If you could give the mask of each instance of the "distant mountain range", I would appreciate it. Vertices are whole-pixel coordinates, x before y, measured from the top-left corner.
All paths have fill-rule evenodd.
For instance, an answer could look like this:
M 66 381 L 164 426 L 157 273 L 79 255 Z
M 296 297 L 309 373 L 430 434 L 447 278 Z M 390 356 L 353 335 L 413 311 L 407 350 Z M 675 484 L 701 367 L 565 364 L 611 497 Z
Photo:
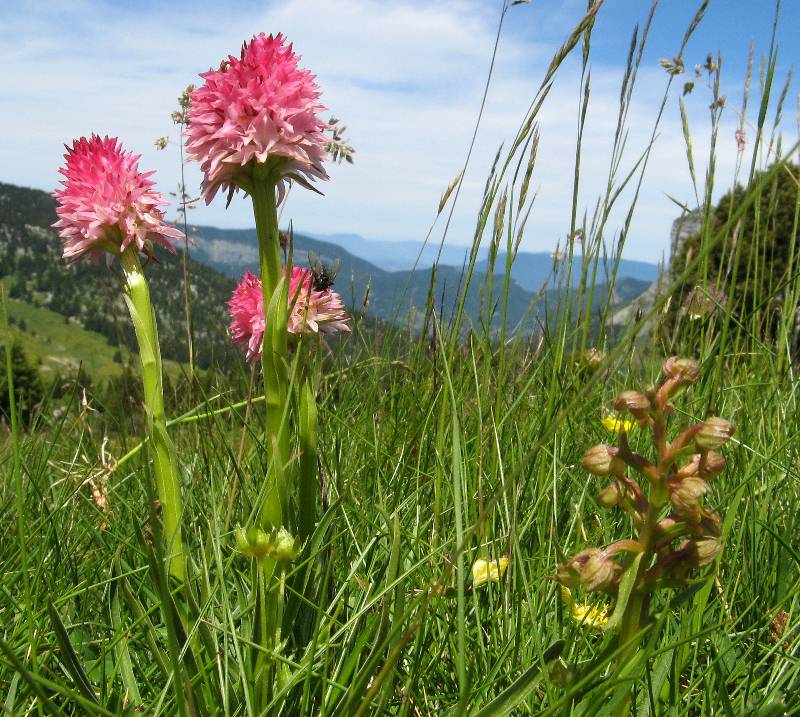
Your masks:
M 530 291 L 539 291 L 547 282 L 551 286 L 555 283 L 566 285 L 567 263 L 565 259 L 561 259 L 557 265 L 552 255 L 544 252 L 531 253 L 519 252 L 512 263 L 511 275 L 521 287 Z M 617 267 L 616 275 L 617 279 L 630 279 L 650 284 L 658 279 L 659 267 L 650 263 L 625 259 L 621 259 Z M 599 285 L 608 283 L 614 265 L 599 258 L 597 262 L 595 283 Z M 573 259 L 569 285 L 574 288 L 580 285 L 583 268 L 583 258 L 578 254 Z M 506 254 L 498 254 L 495 266 L 495 271 L 503 271 L 506 263 Z M 592 281 L 592 274 L 595 270 L 594 262 L 589 262 L 587 269 L 588 281 Z M 478 263 L 477 268 L 482 271 L 488 271 L 488 262 L 484 260 Z
M 438 242 L 432 241 L 427 243 L 411 240 L 389 241 L 367 239 L 357 234 L 331 234 L 327 235 L 314 235 L 315 239 L 341 247 L 349 253 L 386 271 L 406 271 L 431 268 L 438 258 L 439 264 L 459 268 L 464 266 L 469 257 L 470 246 L 446 244 L 440 247 Z M 548 280 L 552 284 L 555 271 L 564 266 L 558 267 L 552 254 L 545 252 L 518 252 L 512 267 L 512 277 L 524 289 L 537 293 Z M 656 264 L 641 261 L 622 259 L 617 269 L 617 276 L 651 283 L 657 279 L 660 270 Z M 582 257 L 575 255 L 570 285 L 579 286 L 582 267 Z M 484 273 L 488 271 L 487 248 L 481 247 L 478 252 L 476 269 Z M 598 265 L 597 283 L 607 283 L 611 267 L 600 261 Z M 503 271 L 506 259 L 503 253 L 497 257 L 495 268 L 499 272 Z
M 56 218 L 54 199 L 46 192 L 0 183 L 0 278 L 6 278 L 12 299 L 55 312 L 77 327 L 101 334 L 114 347 L 134 346 L 131 329 L 112 274 L 104 266 L 85 261 L 67 267 L 61 259 L 61 242 L 51 227 Z M 431 285 L 431 265 L 439 246 L 423 247 L 421 242 L 374 242 L 355 235 L 334 235 L 323 239 L 294 234 L 294 264 L 308 265 L 310 251 L 326 263 L 341 262 L 335 286 L 348 305 L 360 312 L 368 296 L 368 315 L 377 319 L 419 327 L 428 295 L 432 296 L 440 318 L 449 319 L 464 283 L 465 247 L 445 246 Z M 227 312 L 225 304 L 235 283 L 247 269 L 258 270 L 258 246 L 254 229 L 234 230 L 200 226 L 192 227 L 189 265 L 194 333 L 198 364 L 205 367 L 236 355 L 226 334 Z M 547 254 L 519 253 L 512 272 L 508 295 L 508 328 L 525 332 L 535 330 L 535 316 L 556 305 L 564 293 L 553 278 L 554 260 Z M 163 356 L 183 362 L 187 356 L 181 257 L 159 252 L 158 262 L 147 268 L 159 320 Z M 614 305 L 622 306 L 643 292 L 658 274 L 655 265 L 625 261 L 620 264 L 613 299 Z M 465 323 L 482 324 L 485 320 L 488 285 L 488 265 L 484 254 L 477 262 L 465 303 Z M 496 307 L 503 288 L 504 256 L 497 259 L 492 304 Z M 597 305 L 606 300 L 606 272 L 600 269 L 594 298 Z M 415 272 L 409 269 L 421 252 L 420 266 Z M 492 329 L 499 324 L 498 310 L 493 312 Z
M 335 242 L 293 233 L 294 264 L 309 265 L 309 252 L 313 252 L 325 263 L 341 262 L 335 287 L 351 307 L 360 308 L 369 289 L 369 314 L 386 321 L 406 322 L 411 312 L 424 306 L 431 289 L 431 264 L 420 264 L 416 270 L 386 268 L 413 263 L 420 253 L 432 260 L 438 248 L 423 247 L 422 242 L 372 242 L 356 235 L 334 235 Z M 557 305 L 559 293 L 553 273 L 553 259 L 547 254 L 519 253 L 520 268 L 513 268 L 508 297 L 508 326 L 531 330 L 530 316 L 539 312 L 544 304 Z M 238 280 L 246 270 L 256 271 L 259 262 L 255 229 L 241 230 L 194 226 L 191 231 L 192 245 L 190 253 L 198 261 Z M 457 301 L 464 278 L 465 247 L 446 246 L 436 273 L 433 297 L 441 315 L 448 318 Z M 615 291 L 615 303 L 627 302 L 645 290 L 657 276 L 657 266 L 639 262 L 622 262 Z M 465 304 L 465 315 L 474 322 L 479 322 L 488 266 L 486 259 L 477 262 Z M 364 258 L 382 256 L 373 245 L 390 248 L 388 262 L 375 263 Z M 605 296 L 606 273 L 601 269 L 598 273 L 598 300 Z M 505 257 L 499 257 L 495 268 L 498 273 L 504 267 Z M 502 276 L 495 279 L 495 292 L 502 290 Z M 551 283 L 545 286 L 549 275 Z M 446 262 L 457 261 L 454 266 Z M 572 285 L 579 283 L 573 278 Z
M 357 234 L 312 235 L 315 239 L 342 247 L 351 254 L 387 271 L 406 271 L 431 268 L 438 259 L 440 265 L 460 267 L 468 260 L 470 247 L 461 245 L 445 244 L 440 247 L 438 242 L 431 241 L 427 242 L 408 240 L 392 241 L 369 239 Z M 485 259 L 488 253 L 485 247 L 480 247 L 477 260 Z

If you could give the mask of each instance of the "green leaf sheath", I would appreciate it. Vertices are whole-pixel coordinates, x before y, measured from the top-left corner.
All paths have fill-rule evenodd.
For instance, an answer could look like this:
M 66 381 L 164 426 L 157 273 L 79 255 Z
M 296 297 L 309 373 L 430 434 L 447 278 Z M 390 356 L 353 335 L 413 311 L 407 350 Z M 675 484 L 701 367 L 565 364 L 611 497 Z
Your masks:
M 158 497 L 160 502 L 168 560 L 168 571 L 173 578 L 182 582 L 185 575 L 185 561 L 181 532 L 181 496 L 177 462 L 174 447 L 167 433 L 163 395 L 161 358 L 155 314 L 151 302 L 149 289 L 135 248 L 130 247 L 121 254 L 121 264 L 125 279 L 125 299 L 133 322 L 138 343 L 141 363 L 148 436 L 152 445 L 153 465 Z
M 253 181 L 252 199 L 259 245 L 259 253 L 266 324 L 262 352 L 262 366 L 266 401 L 268 436 L 267 445 L 274 448 L 271 464 L 270 479 L 260 517 L 264 529 L 279 528 L 284 524 L 286 508 L 286 486 L 282 484 L 281 473 L 287 463 L 290 452 L 289 432 L 284 426 L 288 397 L 288 340 L 285 329 L 288 291 L 285 282 L 281 281 L 281 256 L 274 180 L 268 178 Z

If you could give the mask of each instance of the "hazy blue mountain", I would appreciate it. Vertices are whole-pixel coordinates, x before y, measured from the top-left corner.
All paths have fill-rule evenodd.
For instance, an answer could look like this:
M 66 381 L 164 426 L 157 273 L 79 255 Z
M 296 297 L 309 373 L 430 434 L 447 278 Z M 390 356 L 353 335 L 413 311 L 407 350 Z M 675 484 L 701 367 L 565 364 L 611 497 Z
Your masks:
M 414 269 L 415 265 L 419 269 L 431 268 L 436 261 L 439 250 L 439 243 L 431 241 L 426 244 L 420 241 L 411 240 L 391 241 L 367 239 L 357 234 L 331 234 L 329 235 L 314 235 L 316 239 L 338 245 L 345 249 L 351 254 L 367 261 L 387 271 L 401 271 Z M 460 245 L 445 244 L 442 248 L 438 264 L 462 268 L 471 247 Z M 479 259 L 485 258 L 488 251 L 482 247 L 479 251 Z
M 425 269 L 432 267 L 439 251 L 438 243 L 427 243 L 412 240 L 390 241 L 368 239 L 358 234 L 332 234 L 328 235 L 314 235 L 315 239 L 342 247 L 351 255 L 368 262 L 386 271 L 407 271 L 414 268 Z M 548 252 L 518 252 L 511 275 L 523 289 L 537 293 L 547 279 L 553 287 L 554 260 Z M 624 259 L 619 264 L 617 277 L 634 279 L 651 284 L 658 276 L 658 266 L 654 263 Z M 462 269 L 470 247 L 461 245 L 444 244 L 438 264 Z M 479 250 L 476 269 L 485 274 L 488 270 L 487 249 L 483 247 Z M 582 258 L 576 255 L 571 280 L 571 286 L 577 286 L 580 280 Z M 606 283 L 610 272 L 601 260 L 598 266 L 597 283 Z M 499 254 L 495 270 L 502 273 L 505 262 L 505 254 Z
M 554 275 L 555 262 L 551 254 L 544 252 L 518 252 L 512 267 L 511 275 L 521 287 L 529 291 L 538 292 L 547 281 L 549 287 L 557 284 Z M 622 259 L 617 270 L 617 279 L 634 279 L 649 285 L 658 278 L 659 269 L 656 264 L 640 261 Z M 583 260 L 580 255 L 575 255 L 569 284 L 574 287 L 580 283 Z M 608 282 L 612 267 L 599 260 L 597 268 L 596 284 L 604 284 Z M 504 271 L 506 254 L 498 254 L 494 271 Z M 562 260 L 558 267 L 560 283 L 566 283 L 566 263 Z M 488 260 L 478 262 L 477 268 L 482 271 L 488 271 Z M 590 278 L 594 267 L 590 264 L 589 269 Z

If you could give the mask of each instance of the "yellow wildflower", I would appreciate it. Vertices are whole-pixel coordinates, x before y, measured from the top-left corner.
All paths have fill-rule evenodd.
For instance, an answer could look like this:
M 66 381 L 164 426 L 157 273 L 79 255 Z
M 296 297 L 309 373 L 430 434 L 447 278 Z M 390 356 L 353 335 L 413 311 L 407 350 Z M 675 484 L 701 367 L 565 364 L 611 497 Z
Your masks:
M 562 586 L 561 591 L 562 601 L 570 607 L 572 617 L 577 623 L 587 627 L 599 630 L 604 629 L 609 620 L 607 608 L 602 604 L 595 606 L 588 603 L 576 603 L 569 588 Z
M 473 588 L 477 588 L 489 582 L 498 583 L 506 571 L 509 563 L 508 557 L 504 556 L 492 562 L 482 558 L 477 559 L 472 567 L 472 584 Z
M 610 432 L 615 435 L 619 435 L 623 431 L 627 433 L 638 425 L 632 421 L 621 419 L 609 415 L 601 418 L 601 424 Z

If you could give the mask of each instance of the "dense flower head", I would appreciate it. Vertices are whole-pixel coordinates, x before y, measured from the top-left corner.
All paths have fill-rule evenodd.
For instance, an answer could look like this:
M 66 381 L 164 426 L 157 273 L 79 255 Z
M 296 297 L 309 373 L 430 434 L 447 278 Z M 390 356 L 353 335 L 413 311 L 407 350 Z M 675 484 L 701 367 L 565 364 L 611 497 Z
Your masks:
M 63 187 L 55 191 L 57 220 L 54 226 L 64 240 L 63 258 L 73 262 L 88 253 L 97 259 L 101 253 L 122 251 L 134 244 L 139 252 L 150 254 L 154 243 L 158 243 L 174 253 L 173 240 L 181 238 L 182 234 L 175 228 L 164 222 L 164 213 L 159 207 L 166 205 L 160 193 L 154 190 L 154 183 L 150 178 L 154 172 L 141 173 L 137 167 L 140 156 L 124 151 L 117 138 L 101 137 L 93 134 L 89 139 L 83 137 L 73 142 L 72 147 L 66 146 L 65 165 L 59 171 L 66 178 L 61 181 Z
M 241 281 L 234 290 L 232 297 L 228 302 L 229 310 L 231 317 L 230 332 L 233 339 L 245 352 L 247 362 L 255 362 L 260 357 L 265 325 L 265 320 L 262 287 L 260 279 L 251 273 L 247 271 Z
M 315 288 L 313 273 L 307 269 L 293 267 L 289 278 L 288 291 L 288 305 L 290 309 L 287 325 L 288 332 L 292 334 L 349 332 L 348 318 L 341 297 L 329 287 L 322 289 Z M 228 303 L 231 317 L 230 333 L 233 339 L 245 351 L 246 361 L 253 362 L 260 358 L 265 328 L 265 314 L 261 279 L 247 271 Z
M 220 66 L 200 75 L 206 82 L 191 93 L 188 117 L 187 146 L 190 157 L 200 162 L 204 177 L 201 191 L 209 204 L 221 187 L 231 193 L 241 186 L 247 191 L 255 165 L 268 165 L 280 178 L 278 189 L 282 196 L 286 179 L 294 179 L 305 185 L 315 178 L 328 179 L 322 163 L 326 158 L 326 123 L 318 115 L 324 108 L 319 102 L 320 92 L 313 75 L 298 66 L 299 58 L 281 34 L 266 36 L 262 33 L 243 45 L 240 57 L 229 56 Z

